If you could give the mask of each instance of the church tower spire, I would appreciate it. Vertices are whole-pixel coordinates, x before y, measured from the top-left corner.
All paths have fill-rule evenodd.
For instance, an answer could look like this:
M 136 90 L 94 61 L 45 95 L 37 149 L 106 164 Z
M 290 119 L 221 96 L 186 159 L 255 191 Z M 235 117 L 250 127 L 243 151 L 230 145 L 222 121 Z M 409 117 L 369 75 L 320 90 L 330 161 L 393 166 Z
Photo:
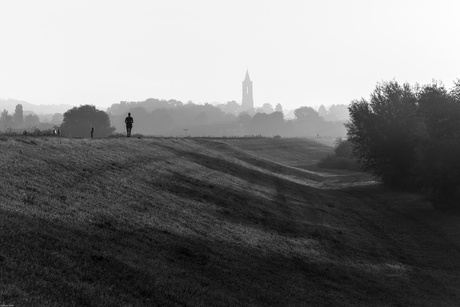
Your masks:
M 242 97 L 242 110 L 246 111 L 254 108 L 253 95 L 253 89 L 252 82 L 250 79 L 249 74 L 247 69 L 244 81 L 242 83 L 243 94 Z

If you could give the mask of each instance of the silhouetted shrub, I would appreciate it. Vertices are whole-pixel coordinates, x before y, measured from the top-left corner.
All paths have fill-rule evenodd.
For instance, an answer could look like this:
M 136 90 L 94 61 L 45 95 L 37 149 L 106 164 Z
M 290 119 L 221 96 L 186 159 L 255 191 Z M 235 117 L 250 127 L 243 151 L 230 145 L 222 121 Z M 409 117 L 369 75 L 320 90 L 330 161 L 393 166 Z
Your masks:
M 93 127 L 95 128 L 94 135 L 96 137 L 104 137 L 108 136 L 114 132 L 115 128 L 111 126 L 109 116 L 104 111 L 98 110 L 92 105 L 85 105 L 73 108 L 64 113 L 63 121 L 60 127 L 63 135 L 70 137 L 90 137 L 91 129 Z
M 340 157 L 336 155 L 328 155 L 328 156 L 317 163 L 318 167 L 323 168 L 327 168 L 344 170 L 357 171 L 361 171 L 362 169 L 360 165 L 354 160 L 351 158 Z
M 337 138 L 335 142 L 335 147 L 334 151 L 336 155 L 336 156 L 341 157 L 347 158 L 351 158 L 353 157 L 352 148 L 352 144 L 349 140 L 345 140 L 341 138 Z
M 355 171 L 361 171 L 362 169 L 361 165 L 357 162 L 353 155 L 352 150 L 352 143 L 349 141 L 341 138 L 337 138 L 335 142 L 335 147 L 333 155 L 329 155 L 323 159 L 318 162 L 318 167 Z

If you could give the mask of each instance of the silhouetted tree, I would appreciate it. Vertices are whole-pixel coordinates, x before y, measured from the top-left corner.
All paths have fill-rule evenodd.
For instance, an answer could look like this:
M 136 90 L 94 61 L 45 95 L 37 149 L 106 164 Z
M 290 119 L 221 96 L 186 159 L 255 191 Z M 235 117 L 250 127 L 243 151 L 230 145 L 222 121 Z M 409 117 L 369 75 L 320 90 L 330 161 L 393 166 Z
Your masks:
M 347 170 L 360 171 L 362 170 L 361 166 L 355 159 L 352 152 L 352 144 L 349 140 L 345 140 L 341 138 L 337 138 L 334 144 L 335 146 L 333 155 L 329 155 L 322 159 L 320 161 L 317 165 L 320 167 L 325 168 L 342 169 Z
M 251 124 L 251 130 L 250 130 L 252 134 L 257 134 L 266 135 L 270 134 L 269 130 L 270 124 L 270 118 L 268 114 L 264 113 L 256 113 L 252 119 Z
M 232 100 L 233 101 L 229 101 L 225 104 L 220 104 L 215 107 L 219 107 L 223 112 L 228 113 L 235 115 L 237 115 L 241 107 L 236 101 Z
M 328 113 L 325 119 L 329 121 L 344 121 L 349 119 L 349 113 L 348 106 L 344 104 L 339 104 L 341 105 L 331 105 L 329 108 Z
M 285 131 L 283 130 L 284 126 L 284 116 L 282 112 L 274 112 L 270 114 L 263 113 L 259 113 L 255 114 L 249 126 L 249 132 L 252 134 L 258 134 L 266 136 L 271 136 L 281 134 Z
M 227 122 L 233 122 L 237 121 L 237 117 L 233 114 L 231 113 L 226 113 L 224 117 L 224 121 Z
M 460 167 L 460 96 L 460 83 L 457 81 L 453 90 L 449 93 L 442 84 L 434 83 L 424 86 L 419 93 L 418 102 L 418 114 L 422 122 L 417 131 L 417 135 L 420 139 L 420 143 L 417 151 L 419 155 L 419 163 L 417 168 L 417 172 L 424 187 L 430 190 L 434 196 L 435 204 L 446 207 L 452 205 L 451 201 L 458 202 L 459 196 L 453 197 L 456 194 L 460 194 L 460 177 L 459 173 Z
M 269 133 L 273 135 L 278 134 L 284 134 L 284 115 L 281 111 L 277 111 L 270 114 L 269 115 L 269 123 L 270 121 L 268 128 Z
M 275 107 L 275 111 L 278 112 L 283 112 L 283 108 L 281 104 L 279 102 Z
M 55 125 L 60 125 L 62 123 L 63 119 L 63 114 L 59 113 L 56 113 L 52 116 L 51 123 Z
M 261 108 L 263 112 L 263 113 L 270 114 L 274 112 L 275 111 L 273 107 L 270 103 L 264 103 Z
M 14 125 L 18 127 L 23 125 L 24 123 L 23 108 L 22 104 L 17 104 L 16 106 L 14 115 L 13 120 Z
M 116 129 L 112 126 L 111 128 L 109 116 L 104 111 L 98 110 L 92 105 L 81 105 L 83 106 L 73 108 L 64 113 L 63 123 L 61 125 L 61 131 L 64 136 L 79 137 L 89 137 L 92 126 L 95 128 L 94 137 L 102 137 L 110 135 Z
M 354 144 L 353 152 L 365 169 L 371 171 L 386 184 L 397 186 L 402 184 L 410 175 L 415 163 L 415 131 L 417 126 L 416 111 L 416 96 L 407 83 L 401 85 L 395 81 L 378 84 L 372 94 L 369 102 L 364 99 L 353 101 L 349 107 L 351 122 L 346 125 L 348 132 L 348 139 Z
M 328 113 L 324 105 L 321 105 L 318 111 L 318 114 L 325 119 L 327 118 Z
M 206 114 L 207 113 L 201 112 L 195 117 L 194 121 L 194 125 L 195 124 L 199 125 L 208 124 L 208 118 Z
M 344 138 L 337 138 L 335 142 L 334 143 L 335 146 L 334 151 L 336 156 L 338 157 L 349 158 L 353 158 L 352 145 L 351 141 L 343 139 Z
M 243 112 L 238 115 L 238 123 L 240 124 L 247 125 L 251 122 L 252 118 L 247 112 Z
M 12 127 L 13 125 L 13 117 L 10 115 L 9 115 L 7 110 L 5 110 L 1 113 L 0 118 L 0 129 L 5 130 Z
M 315 122 L 313 123 L 319 122 L 324 120 L 319 116 L 319 115 L 317 111 L 312 108 L 307 106 L 303 106 L 295 110 L 294 113 L 298 121 L 305 122 Z
M 436 82 L 420 87 L 412 88 L 407 84 L 400 85 L 395 81 L 378 84 L 371 97 L 369 102 L 365 100 L 353 101 L 349 108 L 351 121 L 346 125 L 348 130 L 348 138 L 353 144 L 353 153 L 362 163 L 364 168 L 371 171 L 386 184 L 404 188 L 421 189 L 430 194 L 436 207 L 450 207 L 460 205 L 460 178 L 459 174 L 460 166 L 460 131 L 460 81 L 456 82 L 454 87 L 450 92 L 440 83 Z
M 29 114 L 24 118 L 24 122 L 25 126 L 29 128 L 31 127 L 35 127 L 39 125 L 40 124 L 40 120 L 38 116 L 34 114 Z
M 108 108 L 107 112 L 113 116 L 119 115 L 126 116 L 130 109 L 138 107 L 142 107 L 149 112 L 159 109 L 167 109 L 179 107 L 183 106 L 183 102 L 172 99 L 167 101 L 163 99 L 161 100 L 153 98 L 149 98 L 144 101 L 132 102 L 122 101 L 116 104 L 112 104 L 112 106 Z

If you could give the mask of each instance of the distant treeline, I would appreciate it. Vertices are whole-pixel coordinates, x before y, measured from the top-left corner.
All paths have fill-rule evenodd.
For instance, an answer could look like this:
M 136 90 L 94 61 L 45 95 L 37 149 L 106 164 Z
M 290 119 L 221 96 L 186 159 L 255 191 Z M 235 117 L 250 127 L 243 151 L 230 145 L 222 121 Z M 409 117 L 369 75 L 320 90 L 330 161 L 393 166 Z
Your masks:
M 401 85 L 394 80 L 377 85 L 369 100 L 362 99 L 353 101 L 350 106 L 350 121 L 347 125 L 348 133 L 348 140 L 352 142 L 353 152 L 361 164 L 379 178 L 388 186 L 426 192 L 432 199 L 435 205 L 443 208 L 460 207 L 460 81 L 457 81 L 452 89 L 448 90 L 440 83 L 436 82 L 423 86 L 412 86 L 406 83 Z
M 345 136 L 346 132 L 344 125 L 348 117 L 346 105 L 333 105 L 328 110 L 323 106 L 319 107 L 319 112 L 310 107 L 303 107 L 287 112 L 287 119 L 280 103 L 274 107 L 270 104 L 266 103 L 257 108 L 243 111 L 240 105 L 234 101 L 216 105 L 206 104 L 196 104 L 190 101 L 185 104 L 176 100 L 161 100 L 153 98 L 138 102 L 122 102 L 112 105 L 107 111 L 107 121 L 94 106 L 86 105 L 69 109 L 64 114 L 58 113 L 48 116 L 43 123 L 37 115 L 23 110 L 22 104 L 17 104 L 13 115 L 5 109 L 0 116 L 0 131 L 19 131 L 31 128 L 45 129 L 60 129 L 64 136 L 81 137 L 88 136 L 89 131 L 94 127 L 99 138 L 109 135 L 114 130 L 119 133 L 125 133 L 125 118 L 129 112 L 134 118 L 134 124 L 133 133 L 162 136 L 211 136 L 215 137 L 250 136 L 256 135 L 267 136 L 321 136 L 338 137 Z
M 15 112 L 11 115 L 5 108 L 0 114 L 0 131 L 13 130 L 26 130 L 30 128 L 35 128 L 43 130 L 51 129 L 58 126 L 62 123 L 63 118 L 63 114 L 59 113 L 43 115 L 41 121 L 40 117 L 33 112 L 29 111 L 23 111 L 23 104 L 17 104 L 15 108 Z
M 122 102 L 112 105 L 108 110 L 111 124 L 121 133 L 125 130 L 124 120 L 129 112 L 134 118 L 134 132 L 149 135 L 177 136 L 181 135 L 196 136 L 236 136 L 255 135 L 272 136 L 276 135 L 285 136 L 306 136 L 311 135 L 344 136 L 346 132 L 343 120 L 327 121 L 317 111 L 310 107 L 301 107 L 294 111 L 295 118 L 286 120 L 280 103 L 274 108 L 269 104 L 265 104 L 261 107 L 253 110 L 242 111 L 239 104 L 234 101 L 214 106 L 210 104 L 199 105 L 192 102 L 185 103 L 175 100 L 168 100 L 149 99 L 139 102 Z M 343 109 L 348 110 L 346 105 L 330 107 L 331 112 L 327 111 L 323 105 L 320 109 L 327 118 L 343 118 Z

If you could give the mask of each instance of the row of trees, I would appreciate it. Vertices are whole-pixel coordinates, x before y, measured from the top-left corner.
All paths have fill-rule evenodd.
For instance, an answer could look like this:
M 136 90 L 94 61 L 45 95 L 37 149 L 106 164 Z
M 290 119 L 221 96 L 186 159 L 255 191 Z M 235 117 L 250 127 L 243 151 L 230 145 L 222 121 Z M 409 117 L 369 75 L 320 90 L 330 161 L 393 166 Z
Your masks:
M 460 196 L 460 141 L 460 82 L 456 82 L 453 88 L 448 91 L 443 84 L 436 82 L 423 86 L 412 86 L 406 83 L 401 85 L 394 80 L 377 85 L 369 100 L 362 99 L 353 101 L 349 107 L 350 121 L 346 126 L 348 131 L 348 138 L 353 144 L 353 152 L 364 167 L 378 177 L 385 185 L 426 191 L 433 197 L 434 203 L 438 206 L 448 206 L 458 203 Z
M 31 114 L 23 117 L 22 105 L 18 104 L 16 108 L 14 115 L 9 115 L 5 109 L 0 116 L 0 123 L 7 131 L 9 128 L 13 129 L 24 130 L 28 128 L 37 128 L 41 130 L 60 129 L 63 136 L 74 137 L 88 137 L 92 128 L 94 128 L 94 137 L 104 137 L 112 134 L 116 129 L 110 125 L 110 119 L 107 113 L 101 110 L 97 110 L 95 106 L 89 105 L 85 105 L 73 108 L 64 113 L 64 115 L 57 113 L 53 116 L 52 121 L 57 121 L 54 123 L 40 123 L 39 116 Z
M 113 116 L 122 115 L 126 114 L 131 110 L 140 107 L 150 112 L 160 109 L 180 109 L 184 106 L 197 106 L 191 100 L 186 103 L 175 100 L 163 100 L 151 98 L 144 101 L 130 101 L 132 102 L 123 101 L 114 104 L 106 111 Z M 215 104 L 214 106 L 218 108 L 225 114 L 237 116 L 241 113 L 245 112 L 252 116 L 258 113 L 263 113 L 270 114 L 276 112 L 283 112 L 289 119 L 291 111 L 286 111 L 280 103 L 273 105 L 269 103 L 265 103 L 261 106 L 250 110 L 243 110 L 240 104 L 233 100 L 226 103 Z M 318 112 L 321 117 L 327 121 L 348 121 L 348 105 L 342 104 L 338 104 L 336 105 L 332 105 L 327 108 L 323 105 L 320 106 Z M 207 103 L 203 105 L 213 106 Z
M 124 119 L 129 111 L 135 119 L 134 131 L 142 134 L 174 136 L 183 135 L 185 129 L 190 136 L 228 136 L 261 135 L 268 136 L 279 135 L 284 136 L 317 135 L 344 136 L 346 132 L 342 122 L 326 122 L 312 107 L 300 107 L 295 112 L 296 120 L 285 120 L 283 112 L 279 111 L 268 113 L 258 113 L 242 112 L 237 116 L 231 113 L 226 113 L 218 107 L 209 104 L 199 105 L 190 102 L 186 104 L 179 104 L 175 107 L 154 110 L 150 112 L 146 108 L 138 106 L 128 109 L 125 113 L 117 115 L 110 114 L 110 119 L 116 129 L 121 132 L 125 130 Z
M 319 114 L 324 120 L 329 121 L 348 121 L 349 118 L 348 105 L 343 104 L 339 104 L 337 105 L 331 105 L 328 109 L 323 105 L 320 106 L 318 112 Z
M 25 129 L 33 127 L 44 129 L 50 129 L 55 125 L 59 125 L 62 121 L 63 115 L 59 113 L 54 114 L 51 119 L 51 122 L 45 123 L 41 123 L 39 116 L 30 112 L 28 115 L 24 116 L 24 112 L 23 108 L 21 104 L 17 104 L 14 112 L 11 116 L 7 110 L 3 110 L 0 115 L 0 130 L 17 129 Z
M 283 108 L 281 104 L 279 103 L 274 106 L 273 105 L 269 103 L 265 103 L 260 107 L 255 108 L 250 110 L 244 110 L 242 109 L 240 104 L 233 100 L 234 101 L 230 101 L 225 104 L 217 104 L 216 106 L 226 113 L 237 115 L 243 112 L 245 112 L 251 115 L 256 115 L 254 114 L 261 113 L 270 114 L 276 112 L 283 112 Z
M 341 123 L 330 123 L 325 121 L 313 108 L 307 107 L 298 108 L 295 112 L 296 120 L 285 120 L 283 113 L 278 111 L 269 114 L 263 113 L 256 113 L 253 117 L 247 113 L 241 113 L 237 116 L 224 112 L 217 107 L 208 104 L 202 105 L 196 105 L 190 102 L 166 109 L 159 109 L 149 112 L 144 108 L 137 106 L 127 111 L 134 117 L 134 131 L 141 134 L 174 136 L 183 135 L 185 130 L 188 136 L 233 136 L 256 135 L 272 136 L 277 135 L 287 136 L 306 135 L 345 135 L 345 129 Z M 75 107 L 64 113 L 62 124 L 58 127 L 61 131 L 62 135 L 72 137 L 88 137 L 92 128 L 94 128 L 94 137 L 102 137 L 110 135 L 116 130 L 123 133 L 125 129 L 124 120 L 127 114 L 112 115 L 100 110 L 91 105 L 84 105 L 79 107 Z
M 134 131 L 141 134 L 174 136 L 183 135 L 185 130 L 189 136 L 233 136 L 256 135 L 272 136 L 276 135 L 287 136 L 323 135 L 340 136 L 345 135 L 345 129 L 341 123 L 331 123 L 324 120 L 317 111 L 310 107 L 302 107 L 295 110 L 295 120 L 286 120 L 282 111 L 282 106 L 278 104 L 274 111 L 270 104 L 265 104 L 254 114 L 255 110 L 234 114 L 240 106 L 234 101 L 225 104 L 229 112 L 223 111 L 223 106 L 214 106 L 210 104 L 198 105 L 191 102 L 184 104 L 179 101 L 172 100 L 168 101 L 149 99 L 143 102 L 135 103 L 122 102 L 118 105 L 114 104 L 109 110 L 116 112 L 124 111 L 124 113 L 116 114 L 108 113 L 98 110 L 93 106 L 88 105 L 72 108 L 63 114 L 54 114 L 52 121 L 61 119 L 62 123 L 49 124 L 45 127 L 40 122 L 38 116 L 31 114 L 25 117 L 23 115 L 22 105 L 18 104 L 14 115 L 9 115 L 6 109 L 2 114 L 0 121 L 7 128 L 24 129 L 30 127 L 45 129 L 60 128 L 62 134 L 66 136 L 79 137 L 88 136 L 91 129 L 95 127 L 95 136 L 100 137 L 109 135 L 116 130 L 123 133 L 125 129 L 124 119 L 129 111 L 135 118 Z M 60 119 L 55 117 L 60 115 Z
M 122 115 L 127 113 L 134 108 L 141 107 L 150 112 L 160 109 L 171 109 L 176 108 L 180 109 L 180 107 L 187 105 L 198 105 L 189 100 L 185 105 L 183 102 L 171 99 L 172 100 L 163 100 L 150 98 L 144 101 L 133 102 L 121 101 L 120 103 L 112 104 L 112 106 L 108 108 L 107 113 L 114 115 Z M 240 104 L 233 100 L 226 103 L 214 105 L 218 108 L 225 114 L 231 114 L 236 116 L 246 110 L 242 110 Z M 270 103 L 266 103 L 259 107 L 248 111 L 249 114 L 254 115 L 257 113 L 264 113 L 269 114 L 275 112 L 282 112 L 284 108 L 278 103 L 274 108 Z M 205 105 L 213 106 L 211 104 L 206 103 Z

